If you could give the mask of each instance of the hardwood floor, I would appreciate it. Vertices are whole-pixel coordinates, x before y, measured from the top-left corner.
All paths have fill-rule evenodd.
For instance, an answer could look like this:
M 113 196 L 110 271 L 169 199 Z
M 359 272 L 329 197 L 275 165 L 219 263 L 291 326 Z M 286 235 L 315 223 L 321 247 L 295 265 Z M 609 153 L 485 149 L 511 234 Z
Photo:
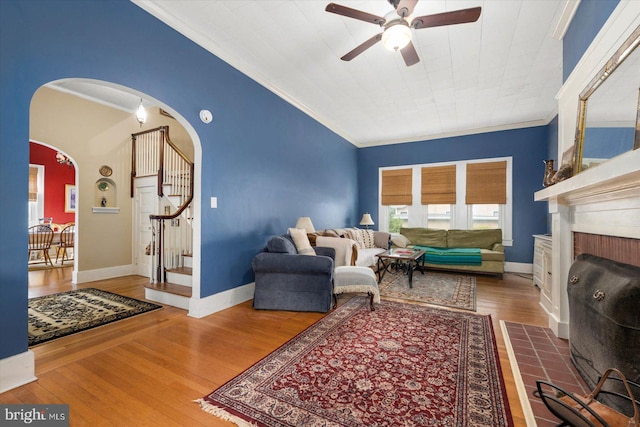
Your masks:
M 160 426 L 232 425 L 204 412 L 192 401 L 209 393 L 253 364 L 321 318 L 324 314 L 252 310 L 250 301 L 201 319 L 189 318 L 184 310 L 168 307 L 34 347 L 37 381 L 1 394 L 0 403 L 70 403 L 71 426 L 115 425 Z M 516 427 L 525 424 L 502 336 L 499 319 L 547 327 L 547 319 L 539 305 L 539 292 L 530 279 L 506 273 L 502 279 L 477 275 L 477 313 L 491 315 L 510 404 Z M 144 300 L 144 286 L 149 279 L 133 276 L 76 285 L 70 284 L 71 268 L 29 272 L 29 298 L 79 288 L 93 287 Z M 339 303 L 346 301 L 351 295 L 340 295 Z

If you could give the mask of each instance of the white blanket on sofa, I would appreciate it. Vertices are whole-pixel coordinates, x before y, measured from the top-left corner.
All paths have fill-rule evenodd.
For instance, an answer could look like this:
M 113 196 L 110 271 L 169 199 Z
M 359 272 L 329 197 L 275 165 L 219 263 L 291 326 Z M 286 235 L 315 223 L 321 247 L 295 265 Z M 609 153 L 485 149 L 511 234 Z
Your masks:
M 347 266 L 351 265 L 351 261 L 353 250 L 353 246 L 357 243 L 350 239 L 337 237 L 319 236 L 316 239 L 316 246 L 321 247 L 327 247 L 334 248 L 336 252 L 335 261 L 335 266 Z
M 377 261 L 377 255 L 385 251 L 385 249 L 376 247 L 372 248 L 357 248 L 357 244 L 353 239 L 335 237 L 319 236 L 316 239 L 316 246 L 321 247 L 329 247 L 334 248 L 336 252 L 335 263 L 335 267 L 344 266 L 350 266 L 353 252 L 354 245 L 357 249 L 357 257 L 355 265 L 366 267 L 376 265 Z

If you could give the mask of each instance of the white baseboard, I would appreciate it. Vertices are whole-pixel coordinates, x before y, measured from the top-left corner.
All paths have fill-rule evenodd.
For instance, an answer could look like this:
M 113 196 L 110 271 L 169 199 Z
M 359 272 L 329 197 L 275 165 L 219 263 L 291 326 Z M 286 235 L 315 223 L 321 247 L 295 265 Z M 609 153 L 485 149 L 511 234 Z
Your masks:
M 533 274 L 533 264 L 526 263 L 522 263 L 506 262 L 505 265 L 505 272 L 519 273 L 528 274 Z
M 30 349 L 29 351 L 5 358 L 0 360 L 0 393 L 13 389 L 38 379 L 35 374 L 35 358 L 34 354 Z
M 254 295 L 255 283 L 254 282 L 241 286 L 200 299 L 195 298 L 191 298 L 189 306 L 189 316 L 197 318 L 201 318 L 252 299 Z
M 560 321 L 554 314 L 549 314 L 549 327 L 554 333 L 558 338 L 569 339 L 569 325 L 568 321 Z
M 83 271 L 74 272 L 73 283 L 83 283 L 130 275 L 137 274 L 135 265 L 131 264 L 130 265 L 126 265 Z

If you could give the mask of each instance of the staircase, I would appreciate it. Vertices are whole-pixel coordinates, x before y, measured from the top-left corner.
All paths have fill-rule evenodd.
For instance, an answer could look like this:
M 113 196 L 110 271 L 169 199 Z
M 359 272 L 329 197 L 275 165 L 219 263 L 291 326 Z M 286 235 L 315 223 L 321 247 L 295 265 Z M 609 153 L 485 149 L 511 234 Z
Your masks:
M 192 212 L 194 165 L 169 138 L 169 126 L 164 126 L 132 135 L 132 153 L 131 196 L 134 197 L 135 179 L 140 177 L 157 176 L 157 188 L 158 204 L 160 212 L 150 215 L 152 234 L 150 253 L 153 267 L 150 273 L 150 283 L 145 286 L 145 298 L 150 300 L 184 309 L 188 309 L 192 291 L 192 255 L 193 251 Z

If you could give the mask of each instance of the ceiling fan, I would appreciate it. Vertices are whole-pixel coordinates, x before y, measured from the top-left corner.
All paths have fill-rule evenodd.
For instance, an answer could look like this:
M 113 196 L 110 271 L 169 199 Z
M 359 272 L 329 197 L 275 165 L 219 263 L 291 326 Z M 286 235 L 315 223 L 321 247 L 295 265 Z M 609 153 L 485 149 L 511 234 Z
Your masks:
M 481 12 L 481 7 L 477 7 L 442 13 L 416 17 L 410 20 L 412 14 L 418 0 L 387 0 L 395 8 L 383 18 L 366 12 L 331 3 L 324 9 L 328 12 L 371 23 L 378 25 L 384 29 L 382 33 L 376 35 L 367 40 L 345 55 L 341 59 L 348 62 L 381 40 L 386 47 L 391 50 L 400 51 L 407 67 L 413 65 L 420 61 L 419 57 L 411 40 L 411 28 L 418 29 L 474 22 L 478 20 Z

